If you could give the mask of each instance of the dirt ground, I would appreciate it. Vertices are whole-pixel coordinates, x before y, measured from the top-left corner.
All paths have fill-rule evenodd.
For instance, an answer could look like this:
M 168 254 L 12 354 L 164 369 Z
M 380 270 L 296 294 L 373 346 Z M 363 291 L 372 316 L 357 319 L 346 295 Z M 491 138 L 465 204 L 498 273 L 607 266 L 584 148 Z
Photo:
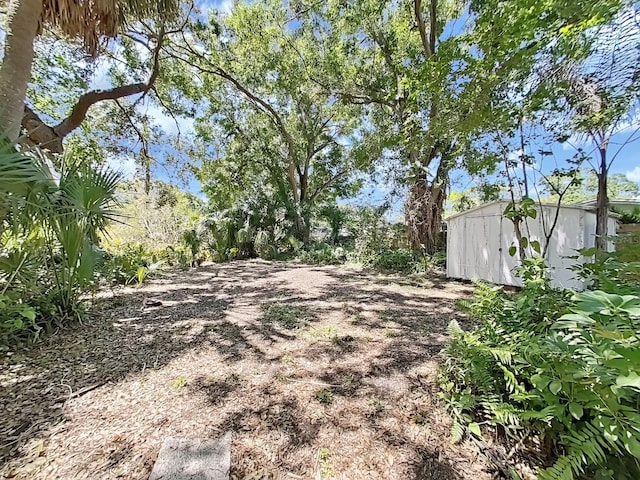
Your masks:
M 0 360 L 0 478 L 49 479 L 147 479 L 165 437 L 216 437 L 232 431 L 232 479 L 486 479 L 492 477 L 474 450 L 465 445 L 451 445 L 448 418 L 438 403 L 435 373 L 449 320 L 465 321 L 453 303 L 471 291 L 470 287 L 438 277 L 422 280 L 360 272 L 337 267 L 313 267 L 284 263 L 248 261 L 204 266 L 155 279 L 142 287 L 106 292 L 94 300 L 93 311 L 83 325 L 52 334 L 37 345 L 11 352 Z

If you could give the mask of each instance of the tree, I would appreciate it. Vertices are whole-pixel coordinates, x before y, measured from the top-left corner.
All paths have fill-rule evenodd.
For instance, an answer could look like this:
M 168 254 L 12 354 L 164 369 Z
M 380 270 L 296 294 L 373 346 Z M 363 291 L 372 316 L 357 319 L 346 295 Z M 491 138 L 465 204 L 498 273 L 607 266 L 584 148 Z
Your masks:
M 602 249 L 606 244 L 607 211 L 606 184 L 611 159 L 607 160 L 609 140 L 637 100 L 633 78 L 637 77 L 637 27 L 628 14 L 624 22 L 627 2 L 614 0 L 598 2 L 569 2 L 554 0 L 550 2 L 519 2 L 506 4 L 502 2 L 472 2 L 471 9 L 477 16 L 474 32 L 480 52 L 477 63 L 478 75 L 474 90 L 487 98 L 486 106 L 479 114 L 497 124 L 508 133 L 518 129 L 518 122 L 509 123 L 509 118 L 534 120 L 555 134 L 555 141 L 564 142 L 574 133 L 582 134 L 593 141 L 598 157 L 593 166 L 600 180 L 597 213 L 597 246 Z
M 359 107 L 340 104 L 310 79 L 315 76 L 323 76 L 312 25 L 296 12 L 277 1 L 264 1 L 236 7 L 232 14 L 219 21 L 215 18 L 207 25 L 198 22 L 192 26 L 193 37 L 170 45 L 169 50 L 174 58 L 191 67 L 201 80 L 196 96 L 204 96 L 207 102 L 199 116 L 198 129 L 200 140 L 207 141 L 214 137 L 211 126 L 218 126 L 216 133 L 228 139 L 223 145 L 224 155 L 217 155 L 206 166 L 209 178 L 233 175 L 235 185 L 221 188 L 247 187 L 247 183 L 270 184 L 295 224 L 296 236 L 305 243 L 309 242 L 310 218 L 313 209 L 320 201 L 332 199 L 339 193 L 347 193 L 355 173 L 369 163 L 364 145 L 369 137 L 359 115 Z M 300 22 L 296 29 L 290 28 L 291 22 Z
M 462 76 L 455 66 L 464 54 L 460 44 L 443 36 L 447 22 L 462 13 L 463 2 L 430 0 L 425 6 L 420 0 L 395 2 L 369 0 L 345 4 L 338 2 L 324 3 L 316 7 L 315 14 L 318 35 L 323 38 L 323 49 L 329 53 L 327 71 L 330 75 L 315 80 L 343 102 L 366 106 L 378 136 L 383 142 L 385 159 L 398 158 L 404 173 L 403 183 L 409 189 L 404 213 L 410 241 L 414 248 L 436 249 L 450 169 L 456 164 L 461 138 L 454 127 L 464 116 L 465 107 L 456 94 Z
M 563 98 L 572 112 L 571 124 L 573 131 L 589 140 L 597 153 L 591 165 L 597 177 L 596 220 L 596 248 L 604 252 L 607 245 L 609 210 L 609 172 L 613 162 L 622 148 L 636 139 L 639 129 L 635 128 L 624 143 L 610 156 L 611 139 L 626 123 L 634 125 L 637 120 L 637 110 L 640 97 L 640 87 L 637 80 L 640 73 L 640 29 L 637 24 L 635 6 L 629 5 L 618 13 L 610 24 L 605 25 L 594 33 L 597 37 L 588 56 L 579 62 L 556 64 L 556 78 Z
M 23 124 L 36 136 L 47 132 L 47 136 L 61 139 L 84 120 L 88 108 L 96 102 L 145 92 L 150 89 L 157 72 L 155 67 L 148 82 L 142 82 L 105 91 L 92 91 L 82 96 L 72 110 L 70 115 L 54 127 L 46 129 L 35 113 L 25 106 L 25 98 L 33 61 L 35 40 L 44 25 L 50 26 L 71 38 L 79 40 L 90 55 L 94 57 L 99 54 L 102 39 L 116 37 L 126 23 L 143 18 L 172 18 L 179 5 L 175 0 L 134 0 L 126 1 L 110 0 L 100 1 L 36 0 L 10 0 L 7 9 L 7 28 L 3 61 L 0 67 L 0 100 L 2 107 L 0 118 L 0 131 L 12 142 L 17 141 Z M 61 151 L 61 142 L 49 138 L 45 145 L 52 150 Z M 156 47 L 159 51 L 164 34 L 160 34 Z M 35 123 L 39 130 L 35 133 L 31 127 Z
M 580 169 L 573 180 L 564 197 L 564 202 L 571 204 L 596 199 L 598 194 L 598 178 L 595 172 L 590 169 Z M 618 173 L 617 174 L 609 175 L 607 181 L 608 197 L 614 199 L 632 199 L 640 195 L 640 188 L 637 183 L 628 180 L 624 174 Z M 568 185 L 569 179 L 565 176 L 552 174 L 541 181 L 545 201 L 555 201 L 557 198 L 556 190 Z

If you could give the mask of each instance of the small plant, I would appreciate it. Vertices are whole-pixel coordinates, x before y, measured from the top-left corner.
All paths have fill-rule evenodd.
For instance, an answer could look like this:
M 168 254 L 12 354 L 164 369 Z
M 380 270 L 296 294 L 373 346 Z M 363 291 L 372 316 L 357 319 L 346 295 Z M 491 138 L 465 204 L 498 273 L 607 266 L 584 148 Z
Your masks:
M 238 384 L 240 383 L 242 379 L 240 375 L 236 372 L 232 372 L 225 377 L 225 380 L 227 383 Z
M 380 414 L 385 408 L 384 404 L 379 398 L 375 397 L 374 397 L 370 399 L 369 404 L 371 406 L 372 410 L 372 414 L 375 415 Z
M 335 326 L 331 325 L 323 326 L 317 328 L 315 327 L 309 327 L 309 335 L 313 337 L 324 337 L 328 338 L 335 337 L 336 331 Z
M 422 426 L 427 424 L 428 422 L 428 417 L 425 416 L 421 413 L 416 413 L 411 416 L 412 421 L 416 424 Z
M 307 308 L 299 306 L 282 304 L 270 304 L 272 305 L 263 306 L 264 316 L 265 320 L 270 323 L 276 323 L 287 329 L 294 329 L 299 327 L 303 323 L 313 318 L 313 317 Z
M 315 393 L 315 396 L 316 400 L 322 404 L 331 404 L 333 401 L 334 397 L 333 393 L 327 390 L 320 390 Z
M 323 479 L 327 478 L 331 478 L 335 475 L 335 471 L 333 466 L 331 465 L 330 460 L 332 455 L 330 450 L 326 448 L 321 448 L 318 452 L 318 459 L 320 470 L 320 475 Z
M 355 340 L 354 336 L 349 335 L 341 336 L 335 335 L 337 336 L 332 337 L 332 343 L 337 346 L 341 348 L 348 348 L 353 347 Z
M 173 387 L 177 389 L 181 389 L 185 387 L 187 384 L 187 380 L 185 376 L 181 375 L 174 379 L 172 383 Z
M 282 357 L 282 362 L 288 365 L 295 365 L 299 362 L 296 359 L 296 358 L 289 354 L 284 354 Z
M 38 337 L 42 327 L 36 321 L 36 317 L 37 313 L 35 308 L 13 300 L 5 294 L 0 293 L 0 338 L 6 341 L 18 337 L 28 337 L 34 339 Z

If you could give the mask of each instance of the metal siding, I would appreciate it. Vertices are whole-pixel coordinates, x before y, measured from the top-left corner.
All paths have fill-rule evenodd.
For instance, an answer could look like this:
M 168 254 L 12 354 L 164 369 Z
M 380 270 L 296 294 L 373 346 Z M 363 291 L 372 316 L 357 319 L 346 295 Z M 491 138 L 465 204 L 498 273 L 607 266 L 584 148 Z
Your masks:
M 521 286 L 522 284 L 521 280 L 514 274 L 514 269 L 519 263 L 519 257 L 510 255 L 509 250 L 512 245 L 517 244 L 517 240 L 514 227 L 511 220 L 501 215 L 501 223 L 502 221 L 499 248 L 502 249 L 502 254 L 500 258 L 500 267 L 502 280 L 502 284 L 513 286 Z
M 513 271 L 519 262 L 516 257 L 511 257 L 508 252 L 510 246 L 516 242 L 514 229 L 510 220 L 503 217 L 502 213 L 507 202 L 494 202 L 457 216 L 448 221 L 447 256 L 447 275 L 454 278 L 479 279 L 501 284 L 518 286 L 522 284 Z M 552 285 L 578 289 L 584 288 L 583 282 L 574 279 L 574 272 L 569 269 L 576 261 L 565 257 L 577 255 L 577 250 L 594 246 L 595 216 L 592 212 L 577 208 L 562 207 L 556 228 L 550 242 L 547 261 L 552 268 Z M 522 233 L 531 240 L 537 240 L 543 245 L 545 236 L 542 221 L 543 214 L 549 226 L 552 222 L 556 207 L 544 205 L 541 212 L 538 205 L 538 217 L 527 222 L 528 230 Z M 611 231 L 615 231 L 615 219 L 611 218 L 609 223 Z
M 465 247 L 463 240 L 464 238 L 464 218 L 459 217 L 449 222 L 447 226 L 447 252 L 452 252 L 452 255 L 447 254 L 447 276 L 454 278 L 464 278 L 461 266 L 461 262 L 463 251 Z
M 583 282 L 575 279 L 575 273 L 569 268 L 577 263 L 575 259 L 566 258 L 578 255 L 577 250 L 584 248 L 584 215 L 585 211 L 574 209 L 561 209 L 557 225 L 550 240 L 547 257 L 548 264 L 552 269 L 551 274 L 552 286 L 576 289 L 584 288 Z M 551 226 L 556 208 L 544 207 L 543 212 L 547 220 L 548 229 Z M 544 231 L 540 220 L 537 226 L 542 245 L 544 241 Z

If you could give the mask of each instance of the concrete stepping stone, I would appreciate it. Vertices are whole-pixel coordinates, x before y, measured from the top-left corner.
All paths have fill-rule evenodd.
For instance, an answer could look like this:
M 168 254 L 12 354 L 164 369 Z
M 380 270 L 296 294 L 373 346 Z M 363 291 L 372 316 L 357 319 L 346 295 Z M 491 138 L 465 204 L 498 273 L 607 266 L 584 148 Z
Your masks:
M 151 474 L 148 480 L 228 480 L 230 467 L 230 456 L 231 432 L 227 432 L 221 439 L 184 439 L 168 438 L 164 441 Z

